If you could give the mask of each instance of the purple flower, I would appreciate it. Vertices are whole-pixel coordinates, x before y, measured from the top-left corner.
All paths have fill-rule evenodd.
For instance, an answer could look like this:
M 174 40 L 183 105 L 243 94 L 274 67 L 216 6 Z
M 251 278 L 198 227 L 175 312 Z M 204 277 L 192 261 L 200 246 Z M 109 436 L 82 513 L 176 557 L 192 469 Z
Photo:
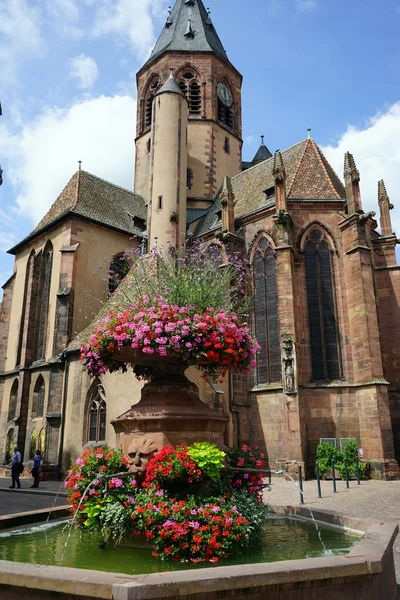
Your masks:
M 213 505 L 212 510 L 214 513 L 219 513 L 221 509 L 219 506 L 214 506 Z
M 189 522 L 189 526 L 195 530 L 198 530 L 200 527 L 200 523 L 196 521 L 197 522 Z
M 160 497 L 163 496 L 164 496 L 164 490 L 160 489 L 161 490 L 157 490 L 156 495 Z

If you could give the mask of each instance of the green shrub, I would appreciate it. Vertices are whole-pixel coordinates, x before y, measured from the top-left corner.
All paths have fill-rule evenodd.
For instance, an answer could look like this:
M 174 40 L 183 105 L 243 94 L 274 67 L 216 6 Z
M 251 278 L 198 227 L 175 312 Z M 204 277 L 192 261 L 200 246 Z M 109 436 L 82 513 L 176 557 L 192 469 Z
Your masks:
M 224 465 L 225 452 L 221 450 L 214 444 L 206 442 L 196 442 L 187 449 L 187 453 L 189 456 L 196 464 L 210 479 L 214 481 L 220 478 L 221 472 Z
M 341 477 L 345 479 L 345 469 L 344 460 L 346 457 L 349 476 L 356 476 L 356 462 L 358 454 L 358 444 L 356 440 L 347 440 L 344 445 L 343 451 L 339 451 L 336 447 L 326 442 L 321 443 L 317 446 L 316 459 L 318 462 L 320 475 L 323 477 L 331 470 L 332 459 L 335 463 L 335 468 L 339 472 Z M 359 469 L 360 477 L 364 479 L 365 473 L 365 464 L 360 462 L 359 463 Z
M 331 470 L 331 465 L 333 459 L 335 462 L 335 467 L 340 462 L 341 458 L 341 454 L 336 447 L 331 444 L 325 442 L 318 445 L 316 455 L 316 460 L 318 461 L 320 476 L 325 476 L 327 472 Z

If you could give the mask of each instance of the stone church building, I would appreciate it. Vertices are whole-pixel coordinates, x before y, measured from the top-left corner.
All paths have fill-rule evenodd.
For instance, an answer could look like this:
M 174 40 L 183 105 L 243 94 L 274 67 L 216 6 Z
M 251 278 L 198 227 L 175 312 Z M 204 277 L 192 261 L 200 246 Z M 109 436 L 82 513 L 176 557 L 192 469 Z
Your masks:
M 379 228 L 374 213 L 364 213 L 359 185 L 360 177 L 352 154 L 345 155 L 343 180 L 335 173 L 311 135 L 273 156 L 263 141 L 252 162 L 242 161 L 242 77 L 227 55 L 202 0 L 177 0 L 151 55 L 137 74 L 138 102 L 134 191 L 125 190 L 81 169 L 76 172 L 32 233 L 8 251 L 15 256 L 14 274 L 3 286 L 4 293 L 0 313 L 0 464 L 8 462 L 13 444 L 18 444 L 27 463 L 38 446 L 43 450 L 47 471 L 61 474 L 86 443 L 102 441 L 115 445 L 115 434 L 111 422 L 139 400 L 141 385 L 131 374 L 118 373 L 91 380 L 81 369 L 78 334 L 86 328 L 126 271 L 122 257 L 129 247 L 169 243 L 176 245 L 197 237 L 219 249 L 223 256 L 234 249 L 249 260 L 253 280 L 251 323 L 261 347 L 254 375 L 229 376 L 222 388 L 205 382 L 192 370 L 188 376 L 198 383 L 203 401 L 222 406 L 229 418 L 225 438 L 229 444 L 256 443 L 266 451 L 271 467 L 287 467 L 299 460 L 312 467 L 318 442 L 326 437 L 339 444 L 347 437 L 358 441 L 374 477 L 396 477 L 400 458 L 400 268 L 396 263 L 396 237 L 391 226 L 389 198 L 383 180 L 378 183 Z M 92 276 L 106 257 L 108 277 Z

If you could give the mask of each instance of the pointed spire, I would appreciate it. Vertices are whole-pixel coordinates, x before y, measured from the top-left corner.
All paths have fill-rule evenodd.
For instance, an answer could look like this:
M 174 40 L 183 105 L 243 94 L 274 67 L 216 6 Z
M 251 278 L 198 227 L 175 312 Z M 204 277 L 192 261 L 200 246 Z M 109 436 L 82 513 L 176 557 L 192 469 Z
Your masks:
M 382 236 L 393 235 L 392 225 L 391 220 L 390 211 L 395 207 L 390 202 L 390 200 L 386 190 L 385 184 L 383 179 L 378 182 L 378 200 L 380 212 L 380 220 L 381 232 Z
M 344 162 L 344 175 L 346 191 L 347 205 L 347 213 L 350 215 L 363 212 L 362 208 L 360 192 L 360 175 L 353 156 L 350 152 L 346 152 Z
M 168 52 L 173 51 L 210 53 L 214 53 L 226 61 L 229 60 L 215 28 L 212 24 L 210 15 L 207 11 L 202 0 L 176 0 L 172 10 L 168 16 L 166 24 L 146 64 L 146 65 Z
M 281 209 L 282 210 L 287 213 L 287 203 L 286 180 L 286 172 L 281 152 L 277 150 L 274 155 L 273 174 L 275 183 L 275 187 L 276 209 L 278 213 Z
M 168 78 L 162 87 L 157 91 L 156 96 L 156 97 L 162 94 L 167 93 L 171 93 L 178 94 L 185 98 L 186 99 L 185 95 L 182 91 L 174 78 L 173 74 L 173 70 L 174 69 L 170 68 L 170 74 Z
M 226 175 L 223 180 L 220 196 L 222 211 L 222 230 L 232 233 L 234 232 L 234 195 L 232 187 L 231 178 Z
M 261 135 L 261 144 L 257 152 L 252 161 L 253 165 L 255 165 L 268 159 L 272 157 L 272 154 L 267 147 L 264 142 L 264 135 Z
M 184 35 L 186 36 L 184 37 L 194 38 L 194 32 L 192 28 L 192 25 L 190 17 L 188 20 L 186 31 Z

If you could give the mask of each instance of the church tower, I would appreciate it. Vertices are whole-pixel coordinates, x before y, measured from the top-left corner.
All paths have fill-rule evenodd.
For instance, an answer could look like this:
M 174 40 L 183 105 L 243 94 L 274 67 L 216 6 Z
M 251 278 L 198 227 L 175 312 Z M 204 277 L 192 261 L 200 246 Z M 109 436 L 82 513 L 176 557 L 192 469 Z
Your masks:
M 225 176 L 233 177 L 242 171 L 242 139 L 241 92 L 242 76 L 230 62 L 213 24 L 210 13 L 204 6 L 202 0 L 177 0 L 173 9 L 169 11 L 164 28 L 148 60 L 137 74 L 138 97 L 135 178 L 135 192 L 142 195 L 149 203 L 154 195 L 150 187 L 154 181 L 154 171 L 165 167 L 157 161 L 157 155 L 152 150 L 152 127 L 156 112 L 155 107 L 157 102 L 166 102 L 156 94 L 168 80 L 172 68 L 174 79 L 186 100 L 188 111 L 187 138 L 187 162 L 184 186 L 189 207 L 206 208 L 219 189 Z M 178 104 L 177 97 L 166 101 L 172 104 Z

